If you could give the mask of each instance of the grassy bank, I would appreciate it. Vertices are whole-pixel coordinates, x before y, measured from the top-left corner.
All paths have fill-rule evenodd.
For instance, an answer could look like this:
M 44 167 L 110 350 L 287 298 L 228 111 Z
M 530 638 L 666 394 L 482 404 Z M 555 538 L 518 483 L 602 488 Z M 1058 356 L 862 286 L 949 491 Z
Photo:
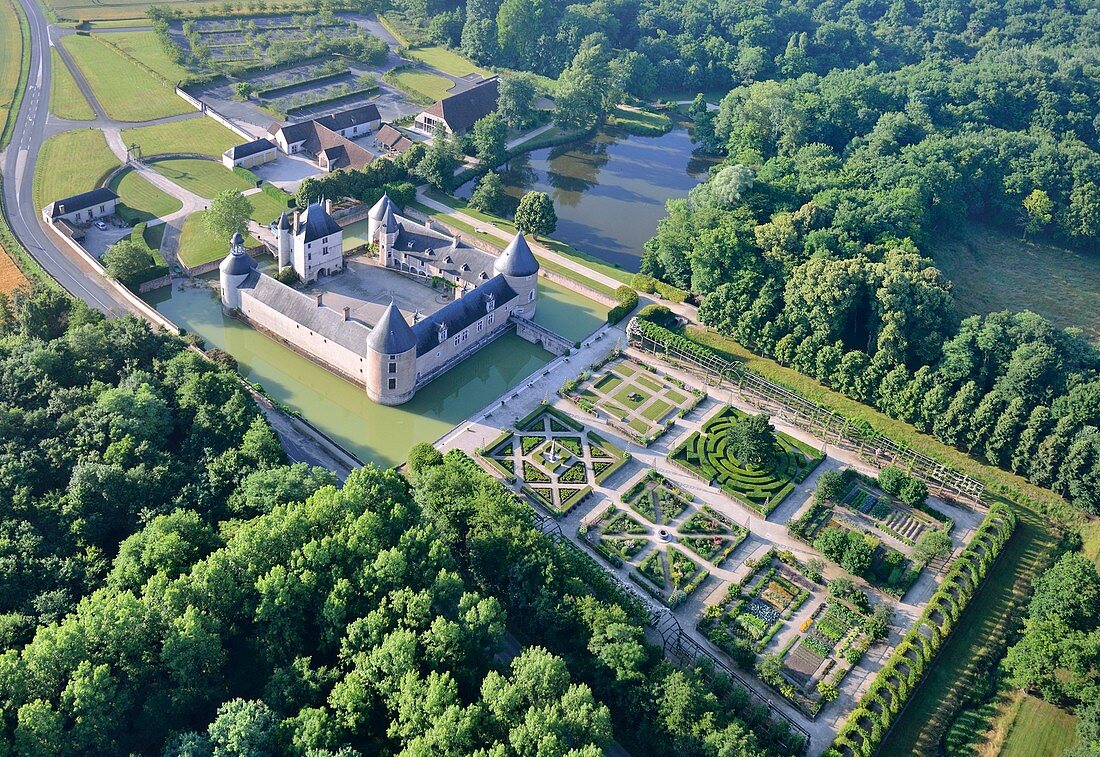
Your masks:
M 53 114 L 61 118 L 72 120 L 95 120 L 95 112 L 81 91 L 70 71 L 61 58 L 56 49 L 51 49 L 52 72 L 52 79 L 49 110 Z
M 63 291 L 60 285 L 32 258 L 24 247 L 13 235 L 5 217 L 0 212 L 0 245 L 4 250 L 7 257 L 13 261 L 23 276 L 37 286 L 44 286 L 59 291 Z M 0 193 L 2 193 L 2 187 L 3 177 L 0 177 Z
M 225 257 L 229 251 L 229 244 L 227 240 L 212 234 L 207 230 L 204 221 L 204 212 L 200 211 L 189 216 L 184 223 L 179 243 L 178 256 L 182 262 L 192 267 Z M 249 236 L 245 244 L 251 247 L 259 243 Z
M 660 136 L 671 130 L 673 126 L 673 120 L 668 115 L 642 110 L 617 106 L 610 115 L 609 123 L 631 134 L 642 136 Z
M 37 158 L 33 186 L 33 197 L 36 208 L 41 208 L 52 201 L 81 193 L 97 187 L 107 174 L 120 166 L 120 161 L 110 149 L 102 132 L 95 129 L 80 129 L 59 134 L 45 142 Z
M 150 70 L 170 84 L 175 84 L 190 76 L 190 72 L 172 61 L 164 51 L 153 31 L 135 31 L 129 32 L 113 33 L 101 36 L 93 35 L 100 42 L 116 48 Z
M 0 49 L 3 53 L 0 57 L 0 150 L 6 147 L 10 139 L 16 114 L 19 108 L 29 73 L 30 53 L 29 27 L 22 11 L 14 0 L 0 0 Z
M 191 112 L 193 107 L 174 94 L 174 87 L 93 37 L 78 35 L 63 37 L 62 44 L 73 58 L 106 114 L 115 120 L 132 122 L 143 121 Z

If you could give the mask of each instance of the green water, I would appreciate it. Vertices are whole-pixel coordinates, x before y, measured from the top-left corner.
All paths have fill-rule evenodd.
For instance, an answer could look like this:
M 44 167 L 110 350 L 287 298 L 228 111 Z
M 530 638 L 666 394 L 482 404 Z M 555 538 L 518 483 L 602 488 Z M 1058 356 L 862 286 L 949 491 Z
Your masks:
M 409 448 L 417 442 L 434 440 L 553 359 L 549 353 L 511 333 L 501 338 L 417 392 L 413 400 L 399 407 L 387 407 L 370 402 L 364 391 L 236 320 L 223 315 L 213 287 L 215 279 L 211 276 L 199 280 L 203 284 L 159 289 L 147 296 L 148 301 L 178 326 L 201 336 L 209 347 L 220 347 L 238 360 L 240 374 L 261 385 L 272 397 L 300 411 L 308 421 L 363 460 L 390 466 L 402 462 Z M 545 280 L 541 281 L 537 321 L 571 339 L 582 339 L 604 321 L 607 309 Z

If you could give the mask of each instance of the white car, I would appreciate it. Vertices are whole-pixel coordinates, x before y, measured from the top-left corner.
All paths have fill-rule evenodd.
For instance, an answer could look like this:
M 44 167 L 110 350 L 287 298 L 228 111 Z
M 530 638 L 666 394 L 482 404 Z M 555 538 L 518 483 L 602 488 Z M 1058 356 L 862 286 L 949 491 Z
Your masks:
M 108 227 L 106 223 L 101 220 L 97 220 L 93 222 L 97 229 L 105 231 Z

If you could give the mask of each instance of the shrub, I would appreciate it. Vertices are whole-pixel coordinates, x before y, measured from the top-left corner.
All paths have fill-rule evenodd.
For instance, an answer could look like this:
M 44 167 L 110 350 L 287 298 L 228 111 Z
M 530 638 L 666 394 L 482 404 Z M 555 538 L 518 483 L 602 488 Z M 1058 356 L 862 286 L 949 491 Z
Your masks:
M 637 291 L 630 287 L 623 285 L 616 290 L 616 298 L 619 303 L 608 312 L 607 319 L 608 324 L 615 324 L 619 322 L 633 311 L 637 307 L 639 299 Z
M 888 466 L 880 472 L 878 480 L 879 486 L 886 492 L 897 496 L 910 478 L 905 472 L 898 468 L 893 466 Z

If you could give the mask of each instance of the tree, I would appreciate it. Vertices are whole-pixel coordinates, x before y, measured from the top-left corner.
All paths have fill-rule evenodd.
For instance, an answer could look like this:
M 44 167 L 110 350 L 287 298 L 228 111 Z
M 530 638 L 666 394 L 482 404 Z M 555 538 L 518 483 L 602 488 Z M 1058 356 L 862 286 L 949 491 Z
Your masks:
M 917 508 L 926 502 L 928 495 L 928 491 L 927 486 L 923 480 L 913 477 L 909 477 L 909 480 L 905 482 L 898 493 L 899 498 L 910 507 Z
M 103 256 L 103 263 L 109 275 L 125 283 L 130 284 L 135 281 L 140 274 L 152 266 L 152 261 L 148 247 L 128 239 L 123 239 L 111 245 Z
M 864 630 L 873 642 L 886 638 L 889 632 L 889 624 L 892 622 L 894 611 L 892 607 L 886 604 L 876 605 L 871 615 L 864 623 Z
M 918 540 L 912 554 L 915 561 L 922 564 L 926 564 L 935 559 L 946 557 L 952 552 L 952 541 L 948 531 L 941 529 L 931 529 L 924 532 Z
M 846 490 L 844 479 L 840 472 L 832 470 L 824 473 L 820 476 L 814 494 L 816 500 L 822 502 L 837 502 Z
M 459 161 L 456 148 L 448 133 L 442 127 L 437 130 L 431 145 L 414 171 L 417 177 L 444 192 L 449 192 L 454 184 L 455 172 L 459 165 Z
M 901 469 L 893 466 L 888 466 L 880 471 L 878 479 L 879 486 L 887 493 L 895 495 L 899 495 L 902 489 L 908 481 L 910 477 Z
M 1033 234 L 1039 232 L 1051 223 L 1053 219 L 1053 203 L 1048 194 L 1045 190 L 1035 189 L 1022 201 L 1023 215 L 1022 220 L 1026 234 Z
M 595 128 L 604 118 L 610 107 L 618 101 L 619 94 L 611 86 L 609 65 L 610 55 L 602 35 L 591 35 L 585 40 L 570 66 L 559 76 L 555 99 L 555 121 L 564 128 L 585 131 Z
M 776 440 L 775 431 L 767 414 L 749 415 L 732 426 L 728 433 L 727 439 L 738 461 L 751 466 L 758 466 L 771 460 L 775 454 Z
M 208 232 L 219 239 L 224 239 L 228 248 L 228 241 L 237 231 L 246 235 L 248 228 L 248 223 L 254 210 L 254 206 L 249 199 L 236 190 L 229 189 L 219 192 L 212 201 L 210 207 L 204 212 L 203 221 Z
M 250 97 L 253 92 L 253 87 L 250 83 L 242 81 L 237 83 L 234 87 L 236 95 L 239 99 L 246 100 Z
M 546 236 L 552 233 L 556 229 L 557 219 L 552 200 L 547 193 L 531 191 L 525 194 L 520 200 L 514 217 L 515 225 L 524 232 L 537 236 Z
M 473 125 L 472 138 L 477 156 L 484 167 L 494 168 L 503 163 L 507 158 L 506 142 L 507 132 L 507 127 L 503 118 L 498 113 L 494 112 L 481 118 Z
M 484 212 L 497 215 L 503 214 L 506 197 L 503 185 L 499 175 L 490 170 L 479 181 L 469 200 L 470 205 Z
M 275 754 L 283 751 L 283 739 L 280 732 L 278 717 L 262 700 L 251 701 L 238 698 L 227 702 L 219 707 L 216 719 L 210 724 L 208 731 L 214 750 L 215 757 L 252 757 L 256 755 Z
M 501 77 L 498 90 L 497 112 L 509 127 L 519 130 L 531 129 L 536 120 L 535 101 L 538 95 L 538 90 L 534 78 L 528 73 L 513 73 Z
M 407 457 L 407 466 L 410 473 L 414 476 L 426 469 L 443 464 L 443 455 L 430 443 L 423 442 L 415 445 L 411 448 Z

